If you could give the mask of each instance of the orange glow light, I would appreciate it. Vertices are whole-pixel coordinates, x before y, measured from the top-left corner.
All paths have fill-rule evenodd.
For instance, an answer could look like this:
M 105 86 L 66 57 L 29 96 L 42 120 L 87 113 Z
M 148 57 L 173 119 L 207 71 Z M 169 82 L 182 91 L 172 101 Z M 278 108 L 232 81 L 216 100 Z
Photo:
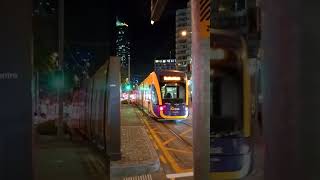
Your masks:
M 164 81 L 180 81 L 181 79 L 181 77 L 171 76 L 164 76 Z

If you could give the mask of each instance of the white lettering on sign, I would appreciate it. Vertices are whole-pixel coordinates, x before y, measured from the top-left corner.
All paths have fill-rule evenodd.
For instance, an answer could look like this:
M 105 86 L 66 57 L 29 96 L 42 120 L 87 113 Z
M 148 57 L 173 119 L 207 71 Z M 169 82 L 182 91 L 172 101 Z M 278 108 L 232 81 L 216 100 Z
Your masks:
M 171 107 L 170 110 L 173 111 L 177 111 L 181 109 L 179 108 Z
M 164 76 L 164 80 L 167 81 L 180 81 L 181 79 L 181 77 L 171 76 Z
M 16 73 L 11 73 L 7 72 L 5 73 L 0 73 L 0 80 L 7 80 L 14 79 L 18 79 L 18 74 Z

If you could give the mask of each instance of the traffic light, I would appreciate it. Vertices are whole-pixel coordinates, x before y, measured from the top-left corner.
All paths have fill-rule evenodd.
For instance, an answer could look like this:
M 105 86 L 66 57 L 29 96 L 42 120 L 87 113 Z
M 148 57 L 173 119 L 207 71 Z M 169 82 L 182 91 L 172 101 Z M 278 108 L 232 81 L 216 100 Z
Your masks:
M 126 91 L 128 91 L 132 90 L 132 85 L 130 83 L 125 86 Z
M 126 83 L 122 84 L 122 91 L 124 92 L 131 91 L 133 89 L 133 85 L 132 84 L 128 82 L 129 83 Z
M 57 70 L 59 71 L 54 72 L 52 77 L 51 80 L 51 84 L 52 88 L 56 89 L 60 89 L 64 88 L 64 72 L 61 70 Z
M 127 86 L 126 84 L 126 89 L 128 92 L 131 88 L 129 84 Z

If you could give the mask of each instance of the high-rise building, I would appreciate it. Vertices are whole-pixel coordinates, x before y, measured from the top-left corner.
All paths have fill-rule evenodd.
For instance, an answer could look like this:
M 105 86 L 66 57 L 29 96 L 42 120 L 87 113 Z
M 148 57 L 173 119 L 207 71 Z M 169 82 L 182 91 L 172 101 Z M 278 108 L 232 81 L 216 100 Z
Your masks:
M 176 11 L 176 57 L 177 69 L 181 71 L 187 72 L 190 76 L 190 70 L 188 67 L 190 66 L 192 58 L 191 57 L 191 48 L 192 40 L 191 42 L 192 33 L 191 18 L 191 14 L 190 1 L 187 6 L 188 7 L 184 9 L 180 9 Z
M 154 61 L 154 69 L 155 71 L 166 70 L 176 70 L 176 59 L 157 59 L 155 60 Z
M 128 77 L 129 82 L 130 80 L 130 45 L 128 33 L 128 24 L 125 23 L 120 21 L 117 18 L 116 25 L 117 30 L 116 39 L 116 54 L 119 58 L 120 56 L 121 66 L 121 82 L 125 82 Z

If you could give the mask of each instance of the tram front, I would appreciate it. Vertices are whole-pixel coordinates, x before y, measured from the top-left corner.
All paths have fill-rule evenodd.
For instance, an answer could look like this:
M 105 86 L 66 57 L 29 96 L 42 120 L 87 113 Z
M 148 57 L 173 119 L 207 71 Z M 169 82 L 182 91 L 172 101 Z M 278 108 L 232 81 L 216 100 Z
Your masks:
M 185 120 L 188 116 L 188 87 L 186 74 L 182 72 L 176 71 L 172 71 L 167 70 L 167 71 L 158 72 L 158 76 L 160 88 L 162 103 L 160 107 L 160 117 L 166 120 Z

